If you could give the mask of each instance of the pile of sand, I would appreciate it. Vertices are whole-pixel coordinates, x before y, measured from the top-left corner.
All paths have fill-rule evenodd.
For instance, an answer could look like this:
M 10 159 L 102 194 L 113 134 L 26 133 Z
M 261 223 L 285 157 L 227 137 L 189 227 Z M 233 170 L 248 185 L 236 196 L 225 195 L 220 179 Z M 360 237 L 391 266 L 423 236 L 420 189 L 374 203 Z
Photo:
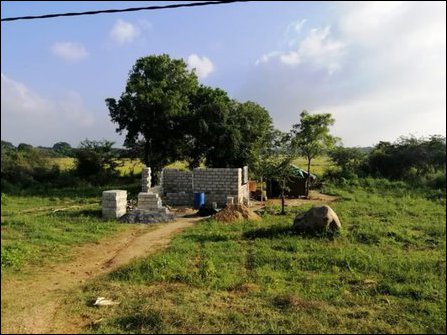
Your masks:
M 244 205 L 228 205 L 228 206 L 211 217 L 214 219 L 221 222 L 229 222 L 246 219 L 247 220 L 260 220 L 261 218 L 249 208 Z

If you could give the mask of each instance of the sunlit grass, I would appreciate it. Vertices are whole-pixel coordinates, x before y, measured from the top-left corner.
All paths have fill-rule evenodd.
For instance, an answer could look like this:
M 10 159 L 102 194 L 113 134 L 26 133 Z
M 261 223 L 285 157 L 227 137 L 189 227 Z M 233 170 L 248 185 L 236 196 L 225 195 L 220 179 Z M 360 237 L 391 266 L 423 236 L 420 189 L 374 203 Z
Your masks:
M 408 189 L 398 189 L 399 184 L 388 183 L 383 190 L 380 182 L 367 187 L 332 187 L 327 190 L 338 195 L 341 199 L 331 205 L 339 216 L 343 226 L 341 234 L 335 237 L 296 235 L 291 228 L 294 216 L 310 207 L 289 207 L 287 216 L 265 215 L 262 221 L 252 222 L 242 221 L 231 224 L 224 224 L 211 220 L 204 221 L 175 238 L 170 248 L 162 253 L 132 263 L 83 287 L 67 299 L 67 314 L 77 313 L 90 320 L 101 319 L 101 323 L 92 323 L 85 331 L 97 333 L 435 333 L 445 333 L 446 251 L 445 203 L 430 201 Z M 122 303 L 118 309 L 91 309 L 87 304 L 96 297 L 105 295 Z

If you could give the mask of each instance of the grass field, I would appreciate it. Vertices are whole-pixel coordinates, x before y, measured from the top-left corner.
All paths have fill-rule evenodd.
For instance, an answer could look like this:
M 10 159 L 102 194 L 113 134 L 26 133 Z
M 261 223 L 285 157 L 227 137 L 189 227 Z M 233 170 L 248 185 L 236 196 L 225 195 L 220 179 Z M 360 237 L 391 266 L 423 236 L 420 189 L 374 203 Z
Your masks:
M 295 235 L 290 228 L 294 215 L 307 209 L 301 207 L 289 208 L 286 217 L 267 213 L 260 222 L 240 222 L 232 224 L 223 224 L 210 220 L 201 223 L 177 237 L 167 251 L 132 263 L 75 291 L 66 301 L 67 315 L 80 315 L 91 322 L 86 331 L 96 333 L 330 333 L 445 333 L 446 253 L 445 201 L 430 201 L 400 183 L 376 182 L 370 180 L 360 186 L 330 187 L 325 191 L 339 195 L 339 200 L 331 205 L 340 217 L 343 227 L 341 234 L 335 238 Z M 121 301 L 120 306 L 102 309 L 89 307 L 98 295 Z
M 320 156 L 322 157 L 317 157 L 311 161 L 311 173 L 317 176 L 318 177 L 322 177 L 322 176 L 327 169 L 334 166 L 329 157 L 325 156 Z M 294 164 L 298 166 L 302 169 L 306 171 L 307 171 L 307 159 L 303 158 L 298 158 L 293 161 L 293 165 Z
M 19 196 L 2 194 L 1 233 L 1 253 L 2 275 L 20 271 L 26 264 L 41 265 L 56 261 L 62 261 L 66 259 L 70 247 L 84 243 L 97 241 L 102 237 L 124 227 L 115 221 L 103 221 L 100 204 L 100 196 L 103 189 L 108 189 L 122 187 L 122 185 L 99 188 L 92 187 L 59 189 L 39 191 L 35 191 L 33 195 Z M 131 190 L 136 189 L 133 184 Z M 33 193 L 30 189 L 29 193 Z
M 72 169 L 75 167 L 75 159 L 70 157 L 64 157 L 60 158 L 51 158 L 52 163 L 57 165 L 61 171 L 64 171 Z

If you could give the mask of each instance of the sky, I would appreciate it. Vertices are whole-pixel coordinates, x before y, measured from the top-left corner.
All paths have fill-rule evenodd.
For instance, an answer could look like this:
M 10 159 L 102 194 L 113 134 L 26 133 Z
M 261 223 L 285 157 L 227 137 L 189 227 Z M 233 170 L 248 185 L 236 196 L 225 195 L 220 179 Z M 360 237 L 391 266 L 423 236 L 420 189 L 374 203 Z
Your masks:
M 93 140 L 108 139 L 116 142 L 117 148 L 122 146 L 125 137 L 115 132 L 117 125 L 111 122 L 105 102 L 106 97 L 118 98 L 124 90 L 129 71 L 138 58 L 154 54 L 168 53 L 172 58 L 183 58 L 196 73 L 203 84 L 224 89 L 231 97 L 240 101 L 254 101 L 268 109 L 276 128 L 288 132 L 294 124 L 299 122 L 299 113 L 304 110 L 314 113 L 331 113 L 336 121 L 330 133 L 341 138 L 344 146 L 372 146 L 381 141 L 394 141 L 401 136 L 446 135 L 446 2 L 250 2 L 187 8 L 7 22 L 1 22 L 1 138 L 14 144 L 29 143 L 38 146 L 50 146 L 63 140 L 75 147 L 86 138 Z M 148 6 L 154 2 L 125 1 L 27 2 L 1 1 L 1 17 Z M 176 3 L 170 0 L 156 5 Z

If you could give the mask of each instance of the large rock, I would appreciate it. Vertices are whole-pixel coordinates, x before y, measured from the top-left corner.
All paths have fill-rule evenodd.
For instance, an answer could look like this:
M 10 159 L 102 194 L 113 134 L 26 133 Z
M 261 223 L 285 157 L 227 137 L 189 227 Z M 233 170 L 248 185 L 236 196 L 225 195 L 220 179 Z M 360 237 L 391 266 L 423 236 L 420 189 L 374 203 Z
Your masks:
M 293 224 L 293 228 L 297 231 L 302 232 L 314 232 L 337 231 L 341 228 L 341 224 L 339 219 L 336 213 L 327 205 L 322 205 L 324 206 L 314 207 L 305 213 L 296 217 Z

